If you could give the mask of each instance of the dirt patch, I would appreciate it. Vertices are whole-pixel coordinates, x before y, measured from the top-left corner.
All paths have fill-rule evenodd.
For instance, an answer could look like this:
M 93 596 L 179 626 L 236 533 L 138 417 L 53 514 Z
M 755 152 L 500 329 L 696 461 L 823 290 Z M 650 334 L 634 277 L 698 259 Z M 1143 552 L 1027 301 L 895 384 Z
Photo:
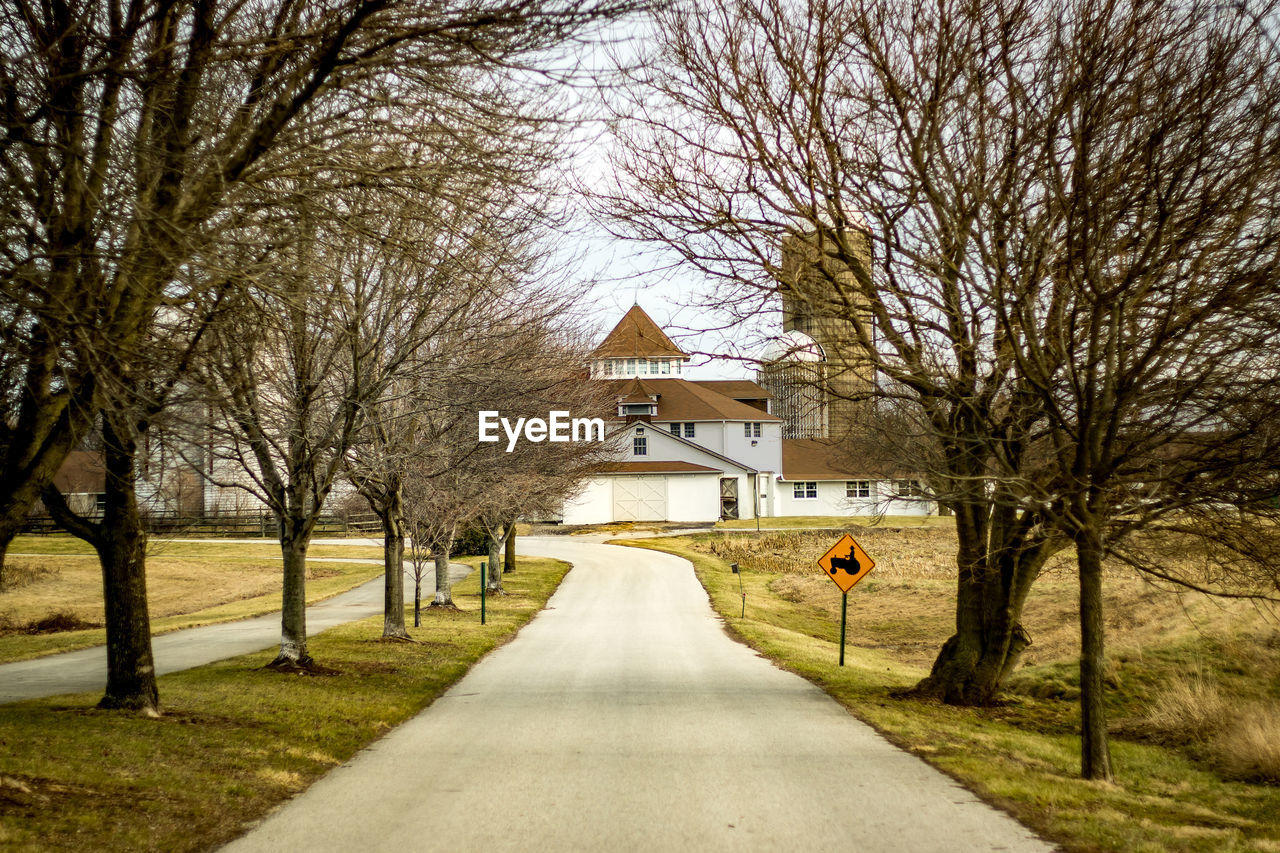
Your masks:
M 309 658 L 303 662 L 277 660 L 263 666 L 262 670 L 283 674 L 326 677 L 341 675 L 343 671 L 322 665 Z

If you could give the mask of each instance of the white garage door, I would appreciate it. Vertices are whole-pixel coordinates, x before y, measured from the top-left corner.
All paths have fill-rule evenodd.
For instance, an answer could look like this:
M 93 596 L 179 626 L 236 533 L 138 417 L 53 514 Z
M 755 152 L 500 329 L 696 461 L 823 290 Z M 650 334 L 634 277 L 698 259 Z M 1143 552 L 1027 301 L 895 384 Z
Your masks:
M 614 521 L 660 521 L 666 519 L 666 477 L 662 475 L 641 475 L 637 476 L 614 478 Z

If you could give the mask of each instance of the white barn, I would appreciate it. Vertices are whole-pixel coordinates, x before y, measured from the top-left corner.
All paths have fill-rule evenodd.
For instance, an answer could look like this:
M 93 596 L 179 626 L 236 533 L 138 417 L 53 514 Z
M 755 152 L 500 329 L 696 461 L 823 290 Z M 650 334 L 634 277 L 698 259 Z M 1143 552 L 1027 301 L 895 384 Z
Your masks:
M 771 411 L 771 395 L 758 384 L 745 380 L 696 381 L 682 378 L 688 358 L 639 306 L 633 306 L 592 354 L 590 377 L 611 384 L 617 406 L 608 439 L 617 448 L 618 460 L 597 468 L 584 479 L 580 491 L 564 505 L 562 516 L 565 524 L 595 524 L 619 521 L 713 522 L 720 519 L 808 515 L 930 514 L 935 508 L 920 498 L 919 484 L 904 475 L 894 480 L 848 469 L 831 444 L 817 439 L 783 439 L 783 419 Z

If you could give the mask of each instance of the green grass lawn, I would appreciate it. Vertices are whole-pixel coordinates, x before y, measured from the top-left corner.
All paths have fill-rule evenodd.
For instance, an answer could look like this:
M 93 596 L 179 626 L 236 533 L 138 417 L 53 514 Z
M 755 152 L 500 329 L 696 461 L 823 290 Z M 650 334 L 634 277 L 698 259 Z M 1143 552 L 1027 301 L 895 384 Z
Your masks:
M 791 517 L 768 517 L 758 519 L 760 529 L 801 529 L 805 528 L 838 529 L 853 527 L 930 527 L 949 528 L 954 527 L 954 519 L 950 517 L 928 516 L 892 516 L 870 517 L 822 516 L 795 516 Z M 757 530 L 757 519 L 721 520 L 715 524 L 715 529 Z
M 210 849 L 239 835 L 243 828 L 430 703 L 488 651 L 506 641 L 542 607 L 570 567 L 561 561 L 522 558 L 518 571 L 502 578 L 508 594 L 488 602 L 488 625 L 480 626 L 478 578 L 474 573 L 453 588 L 460 611 L 425 611 L 423 628 L 409 629 L 420 644 L 381 642 L 382 616 L 327 631 L 311 639 L 310 648 L 317 661 L 341 672 L 331 677 L 300 677 L 261 670 L 276 653 L 273 649 L 160 678 L 159 685 L 164 716 L 153 720 L 126 713 L 94 710 L 98 692 L 0 706 L 0 848 L 8 850 L 181 851 Z
M 1011 693 L 1005 705 L 986 709 L 961 708 L 895 697 L 893 692 L 915 684 L 927 669 L 902 662 L 889 651 L 894 638 L 883 638 L 886 649 L 849 646 L 844 667 L 837 666 L 839 625 L 825 610 L 781 597 L 769 587 L 780 575 L 744 570 L 741 576 L 747 595 L 744 619 L 738 577 L 730 572 L 727 561 L 693 549 L 689 538 L 625 540 L 616 544 L 660 550 L 688 558 L 729 631 L 785 668 L 814 682 L 892 741 L 912 751 L 1070 851 L 1280 851 L 1280 787 L 1226 780 L 1182 745 L 1161 746 L 1138 735 L 1112 735 L 1117 784 L 1103 784 L 1079 780 L 1078 706 L 1068 699 Z M 1198 666 L 1220 666 L 1225 674 L 1250 667 L 1231 643 L 1199 636 L 1189 627 L 1184 641 L 1155 649 L 1112 656 L 1108 713 L 1114 723 L 1133 718 L 1161 678 Z M 1033 695 L 1037 686 L 1072 683 L 1075 667 L 1061 663 L 1025 668 L 1016 676 Z M 850 595 L 850 607 L 874 606 L 856 587 Z M 1251 681 L 1274 704 L 1276 685 L 1258 687 L 1256 670 Z

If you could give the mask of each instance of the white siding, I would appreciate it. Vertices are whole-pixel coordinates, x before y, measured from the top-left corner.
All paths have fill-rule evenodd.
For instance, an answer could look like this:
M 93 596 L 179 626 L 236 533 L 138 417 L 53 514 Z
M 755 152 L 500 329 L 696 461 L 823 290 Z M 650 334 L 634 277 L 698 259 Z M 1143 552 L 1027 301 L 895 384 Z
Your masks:
M 892 485 L 889 481 L 872 482 L 872 498 L 847 498 L 846 493 L 846 481 L 817 481 L 817 498 L 794 498 L 794 481 L 780 481 L 775 484 L 775 514 L 779 516 L 872 516 L 880 514 L 902 516 L 923 516 L 934 514 L 933 503 L 921 500 L 885 500 L 878 496 L 892 493 Z
M 749 467 L 762 471 L 777 471 L 781 469 L 782 423 L 769 421 L 752 422 L 740 421 L 729 421 L 724 426 L 724 450 L 717 450 L 724 455 Z M 761 437 L 746 436 L 744 427 L 745 423 L 761 423 Z
M 668 474 L 667 500 L 668 504 L 668 520 L 673 521 L 700 522 L 712 522 L 718 520 L 720 516 L 719 473 Z
M 580 492 L 565 502 L 563 509 L 563 523 L 568 525 L 591 524 L 600 524 L 612 521 L 612 504 L 613 496 L 612 481 L 606 477 L 599 477 L 584 481 Z

